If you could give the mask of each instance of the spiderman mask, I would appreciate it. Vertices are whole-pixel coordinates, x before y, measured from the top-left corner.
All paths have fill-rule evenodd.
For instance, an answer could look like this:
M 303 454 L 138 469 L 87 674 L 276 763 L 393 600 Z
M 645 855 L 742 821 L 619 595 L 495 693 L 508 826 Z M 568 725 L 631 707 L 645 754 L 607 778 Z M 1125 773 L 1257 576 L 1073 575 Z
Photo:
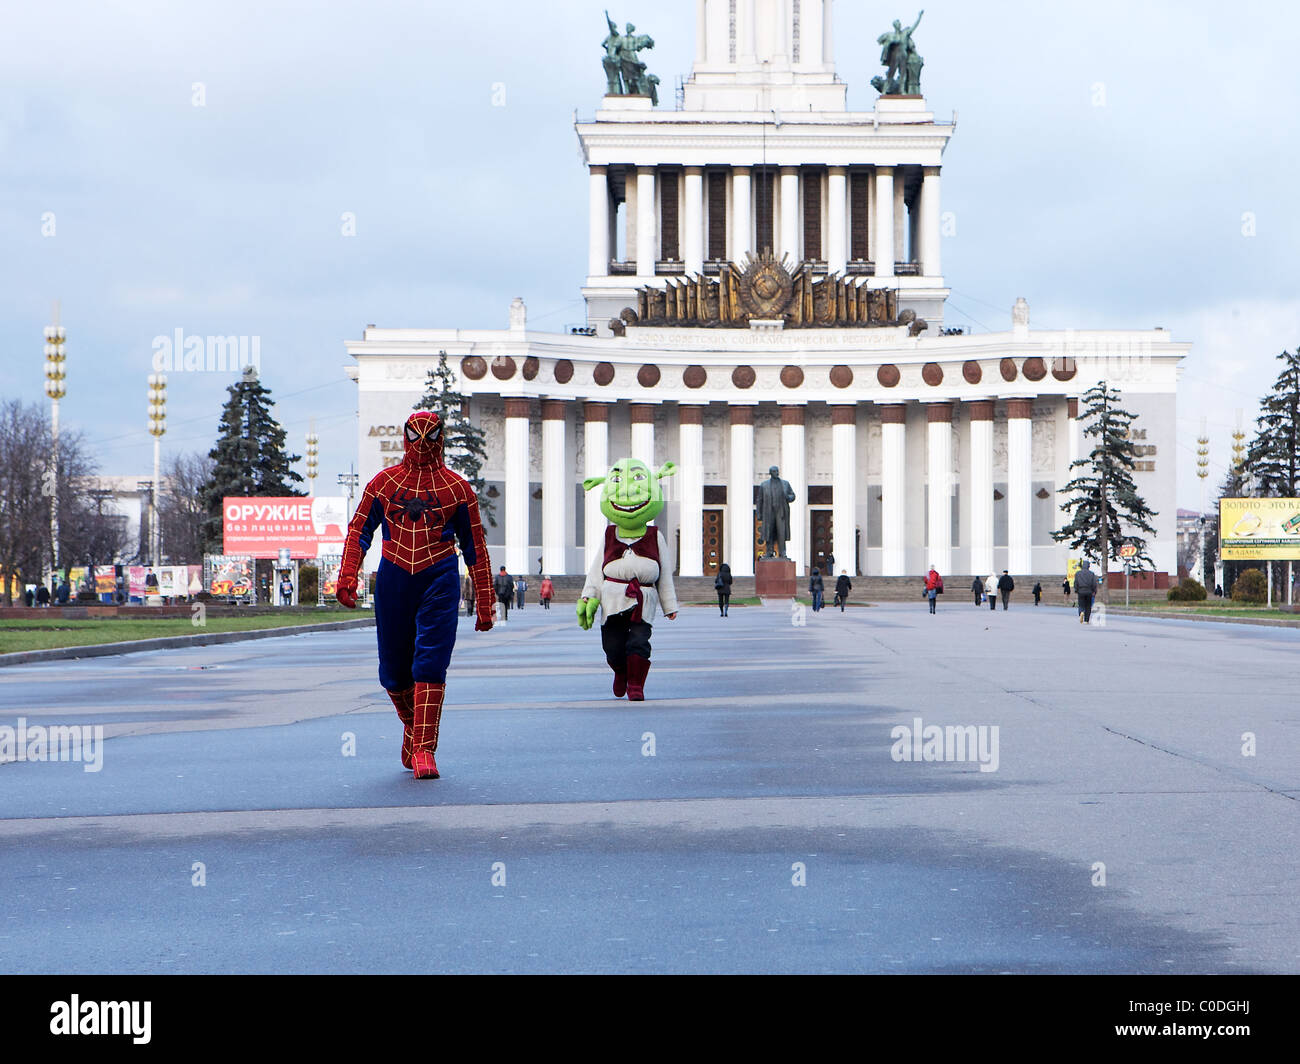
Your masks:
M 407 465 L 423 467 L 443 465 L 443 423 L 437 414 L 430 411 L 417 411 L 408 418 L 404 427 L 404 441 L 405 461 Z

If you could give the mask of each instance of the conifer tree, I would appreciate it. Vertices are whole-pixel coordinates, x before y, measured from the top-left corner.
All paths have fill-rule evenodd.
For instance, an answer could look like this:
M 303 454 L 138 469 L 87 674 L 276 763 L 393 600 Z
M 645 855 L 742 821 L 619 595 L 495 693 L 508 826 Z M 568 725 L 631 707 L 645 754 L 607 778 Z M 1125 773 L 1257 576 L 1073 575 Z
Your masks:
M 1296 497 L 1300 479 L 1300 346 L 1295 353 L 1283 351 L 1277 357 L 1284 364 L 1271 392 L 1261 400 L 1261 415 L 1256 419 L 1257 433 L 1248 448 L 1245 462 L 1254 490 L 1252 494 L 1259 497 Z
M 445 350 L 439 352 L 438 368 L 428 371 L 425 394 L 415 408 L 435 411 L 443 423 L 444 456 L 447 466 L 464 477 L 470 484 L 478 498 L 481 516 L 495 528 L 495 504 L 486 495 L 486 482 L 481 472 L 486 456 L 486 432 L 470 421 L 468 414 L 468 396 L 459 391 L 457 378 L 449 363 L 447 354 Z
M 1138 493 L 1133 478 L 1136 451 L 1129 432 L 1137 416 L 1119 407 L 1120 392 L 1102 382 L 1093 386 L 1083 397 L 1085 408 L 1081 415 L 1083 435 L 1095 441 L 1090 454 L 1071 463 L 1071 469 L 1078 472 L 1058 493 L 1070 496 L 1062 508 L 1073 513 L 1068 524 L 1052 533 L 1054 540 L 1067 542 L 1071 551 L 1081 551 L 1085 557 L 1100 564 L 1099 580 L 1104 603 L 1108 601 L 1108 570 L 1110 561 L 1119 561 L 1121 548 L 1130 544 L 1138 549 L 1132 561 L 1140 570 L 1154 566 L 1147 552 L 1146 539 L 1134 533 L 1156 534 L 1149 520 L 1155 515 Z
M 287 454 L 285 450 L 286 433 L 272 414 L 273 401 L 267 388 L 260 383 L 256 369 L 250 366 L 244 370 L 241 380 L 228 388 L 229 397 L 223 408 L 217 442 L 209 454 L 214 464 L 211 476 L 200 490 L 204 508 L 208 516 L 204 530 L 205 551 L 219 554 L 222 549 L 222 500 L 227 497 L 244 496 L 284 497 L 302 495 L 297 486 L 304 480 L 292 467 L 302 456 Z

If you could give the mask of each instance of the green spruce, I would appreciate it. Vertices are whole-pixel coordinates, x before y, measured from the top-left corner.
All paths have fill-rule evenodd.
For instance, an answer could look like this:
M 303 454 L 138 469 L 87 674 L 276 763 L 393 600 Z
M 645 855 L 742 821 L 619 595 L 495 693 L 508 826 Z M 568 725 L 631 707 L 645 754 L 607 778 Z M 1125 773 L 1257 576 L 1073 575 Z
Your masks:
M 445 350 L 439 352 L 438 368 L 428 371 L 425 394 L 415 408 L 436 412 L 443 424 L 444 456 L 447 466 L 464 477 L 470 484 L 478 498 L 481 516 L 495 528 L 495 504 L 486 496 L 486 482 L 481 473 L 486 456 L 486 432 L 473 424 L 468 415 L 469 397 L 459 391 L 457 378 L 449 363 L 447 354 Z
M 1284 365 L 1270 393 L 1261 400 L 1261 415 L 1256 419 L 1257 431 L 1247 450 L 1245 465 L 1255 497 L 1296 497 L 1300 470 L 1300 346 L 1295 353 L 1283 351 L 1277 357 Z
M 1110 561 L 1119 562 L 1124 545 L 1136 546 L 1137 553 L 1131 560 L 1137 569 L 1155 568 L 1147 552 L 1147 539 L 1135 533 L 1156 534 L 1149 520 L 1156 515 L 1138 493 L 1133 477 L 1136 455 L 1130 429 L 1137 416 L 1120 407 L 1120 391 L 1100 382 L 1083 395 L 1085 407 L 1081 414 L 1083 436 L 1094 441 L 1090 454 L 1070 464 L 1076 474 L 1058 493 L 1069 496 L 1063 507 L 1072 517 L 1065 526 L 1052 533 L 1054 540 L 1066 542 L 1071 551 L 1081 551 L 1084 557 L 1099 564 L 1102 600 L 1108 602 L 1108 571 Z

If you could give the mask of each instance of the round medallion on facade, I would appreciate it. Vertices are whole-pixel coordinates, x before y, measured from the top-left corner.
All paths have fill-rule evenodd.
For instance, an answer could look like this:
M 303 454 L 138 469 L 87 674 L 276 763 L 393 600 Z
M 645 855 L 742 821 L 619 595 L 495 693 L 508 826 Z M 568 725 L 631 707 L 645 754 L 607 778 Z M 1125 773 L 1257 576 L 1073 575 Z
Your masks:
M 1008 357 L 1001 359 L 999 366 L 1000 372 L 1003 379 L 1008 382 L 1016 380 L 1018 373 L 1015 361 Z
M 507 380 L 514 376 L 517 370 L 517 364 L 511 356 L 505 355 L 499 355 L 492 361 L 491 368 L 493 376 L 500 380 Z
M 1036 382 L 1041 380 L 1047 375 L 1047 370 L 1042 358 L 1038 357 L 1032 357 L 1024 361 L 1022 369 L 1024 375 L 1028 380 Z
M 466 378 L 473 380 L 481 380 L 486 376 L 487 368 L 485 360 L 478 356 L 467 356 L 461 360 L 461 371 Z
M 922 379 L 928 385 L 933 387 L 941 384 L 943 380 L 943 372 L 941 367 L 937 363 L 931 362 L 924 365 L 922 371 Z
M 741 277 L 739 285 L 741 300 L 751 317 L 763 319 L 774 319 L 782 316 L 790 300 L 793 290 L 793 278 L 780 262 L 776 261 L 768 252 L 751 261 Z
M 703 387 L 707 380 L 707 373 L 704 367 L 697 365 L 692 365 L 685 368 L 682 376 L 684 385 L 689 388 L 696 389 Z
M 1052 376 L 1059 381 L 1067 381 L 1073 379 L 1077 372 L 1077 368 L 1074 358 L 1065 358 L 1053 359 Z
M 901 379 L 901 374 L 897 366 L 892 364 L 884 364 L 879 367 L 877 371 L 877 380 L 883 387 L 892 388 L 898 385 Z
M 780 377 L 781 383 L 788 388 L 794 389 L 800 387 L 804 381 L 804 372 L 799 366 L 788 365 L 781 370 Z
M 653 388 L 660 382 L 661 374 L 659 367 L 653 364 L 645 364 L 639 370 L 637 376 L 638 383 L 643 387 L 648 388 Z
M 829 377 L 831 382 L 835 387 L 843 389 L 849 387 L 853 381 L 853 373 L 850 367 L 843 365 L 836 365 L 830 370 Z
M 538 357 L 533 356 L 527 356 L 524 360 L 522 368 L 522 375 L 525 380 L 530 381 L 534 380 L 538 374 L 540 365 Z
M 555 381 L 561 384 L 566 384 L 572 379 L 574 371 L 573 363 L 567 359 L 561 359 L 556 362 L 553 372 Z
M 979 384 L 982 378 L 982 370 L 978 361 L 972 360 L 968 360 L 963 365 L 962 371 L 964 380 L 968 383 L 973 384 Z
M 597 385 L 606 386 L 610 384 L 614 378 L 614 367 L 609 362 L 600 362 L 593 368 L 593 379 Z
M 738 388 L 745 389 L 752 387 L 756 380 L 756 374 L 753 368 L 749 366 L 738 366 L 733 371 L 731 375 L 731 380 L 733 385 Z

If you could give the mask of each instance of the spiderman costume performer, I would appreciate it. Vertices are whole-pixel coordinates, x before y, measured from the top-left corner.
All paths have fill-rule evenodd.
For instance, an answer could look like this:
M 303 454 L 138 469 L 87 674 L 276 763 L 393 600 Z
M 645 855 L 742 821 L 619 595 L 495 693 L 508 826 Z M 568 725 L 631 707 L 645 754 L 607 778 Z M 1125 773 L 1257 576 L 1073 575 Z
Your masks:
M 416 411 L 404 423 L 404 460 L 380 473 L 368 483 L 349 526 L 336 593 L 337 600 L 348 609 L 357 607 L 358 574 L 376 528 L 382 531 L 382 558 L 377 572 L 376 605 L 380 682 L 389 695 L 404 726 L 402 762 L 419 780 L 440 778 L 435 759 L 448 665 L 456 638 L 460 583 L 453 539 L 459 542 L 473 583 L 478 632 L 493 628 L 493 600 L 490 561 L 480 520 L 477 498 L 469 482 L 443 464 L 443 423 L 433 411 Z

